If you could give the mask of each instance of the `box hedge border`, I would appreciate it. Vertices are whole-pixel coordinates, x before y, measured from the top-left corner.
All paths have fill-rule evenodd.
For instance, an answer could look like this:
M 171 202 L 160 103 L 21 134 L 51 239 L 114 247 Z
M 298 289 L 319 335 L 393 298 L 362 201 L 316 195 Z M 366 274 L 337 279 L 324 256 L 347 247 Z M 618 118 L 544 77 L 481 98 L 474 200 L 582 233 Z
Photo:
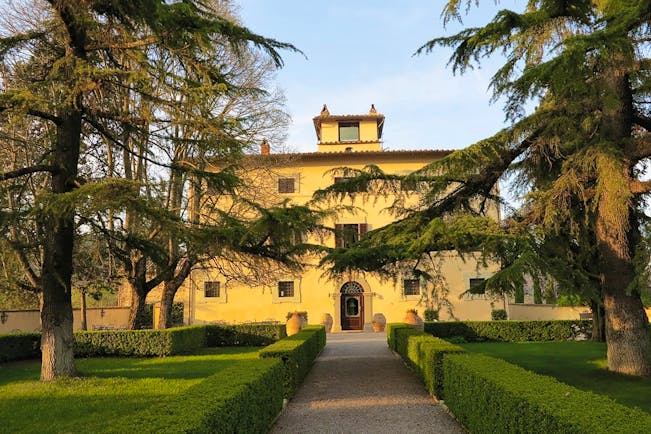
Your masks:
M 395 350 L 424 383 L 429 393 L 440 399 L 444 398 L 443 385 L 443 375 L 442 366 L 444 355 L 451 353 L 459 353 L 465 350 L 444 340 L 425 333 L 407 325 L 399 324 L 389 324 Z
M 206 345 L 210 347 L 231 346 L 266 346 L 286 337 L 287 337 L 285 324 L 250 324 L 228 325 L 206 324 Z
M 75 331 L 75 355 L 79 357 L 109 356 L 132 357 L 158 357 L 189 353 L 206 346 L 266 346 L 286 337 L 285 325 L 239 324 L 241 325 L 200 325 L 159 330 L 121 330 Z M 40 358 L 40 353 L 41 333 L 14 333 L 0 335 L 0 363 L 18 360 Z
M 96 331 L 75 331 L 75 356 L 82 357 L 103 357 L 108 356 L 135 357 L 166 356 L 189 353 L 206 346 L 206 332 L 204 326 L 190 326 L 160 330 L 118 330 Z
M 553 378 L 534 373 L 500 359 L 479 354 L 466 354 L 462 348 L 404 325 L 405 324 L 387 324 L 387 334 L 392 346 L 410 368 L 414 370 L 424 382 L 429 392 L 440 399 L 444 399 L 447 406 L 455 416 L 471 433 L 547 433 L 552 432 L 596 434 L 651 432 L 651 415 L 639 409 L 620 405 L 608 397 L 580 390 L 562 383 Z
M 140 432 L 163 433 L 260 433 L 269 431 L 283 405 L 283 363 L 277 359 L 244 360 L 209 377 L 181 394 L 165 399 L 150 407 L 112 421 L 106 432 L 115 433 L 133 432 L 135 426 Z
M 268 346 L 259 352 L 260 358 L 279 358 L 283 361 L 284 371 L 284 376 L 285 397 L 288 398 L 292 396 L 311 368 L 314 361 L 325 347 L 326 341 L 326 332 L 324 326 L 306 326 L 300 332 Z
M 521 342 L 564 341 L 591 338 L 592 324 L 591 320 L 547 320 L 515 321 L 509 320 L 507 321 L 460 321 L 428 322 L 424 323 L 424 330 L 431 335 L 445 339 L 450 338 L 461 338 L 468 342 L 487 341 Z
M 446 405 L 463 425 L 473 434 L 492 433 L 565 433 L 606 434 L 651 432 L 651 415 L 641 410 L 620 405 L 608 397 L 580 390 L 562 383 L 553 378 L 537 374 L 499 359 L 479 354 L 446 354 L 443 360 L 443 377 Z
M 0 335 L 0 363 L 18 360 L 39 358 L 41 355 L 40 344 L 41 346 L 41 333 L 35 333 L 22 333 L 6 334 Z

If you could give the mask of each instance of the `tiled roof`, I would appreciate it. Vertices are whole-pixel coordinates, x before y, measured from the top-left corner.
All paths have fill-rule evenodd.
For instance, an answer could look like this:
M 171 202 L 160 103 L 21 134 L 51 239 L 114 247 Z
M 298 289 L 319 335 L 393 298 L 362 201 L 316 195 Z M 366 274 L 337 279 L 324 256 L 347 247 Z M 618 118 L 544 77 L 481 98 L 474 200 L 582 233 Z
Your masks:
M 453 152 L 455 150 L 447 150 L 439 149 L 437 150 L 429 149 L 423 150 L 400 150 L 370 151 L 356 151 L 352 152 L 348 151 L 322 152 L 287 153 L 272 154 L 268 155 L 252 154 L 246 156 L 251 158 L 264 157 L 272 157 L 292 159 L 309 159 L 330 158 L 334 156 L 345 156 L 349 158 L 378 157 L 404 156 L 424 157 L 430 156 L 435 157 L 443 157 Z

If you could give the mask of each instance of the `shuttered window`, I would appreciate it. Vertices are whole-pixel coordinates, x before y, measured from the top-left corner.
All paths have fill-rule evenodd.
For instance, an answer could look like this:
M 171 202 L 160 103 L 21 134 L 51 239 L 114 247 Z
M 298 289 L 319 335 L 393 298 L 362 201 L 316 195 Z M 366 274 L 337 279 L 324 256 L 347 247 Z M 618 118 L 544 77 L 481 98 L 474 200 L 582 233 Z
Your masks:
M 335 224 L 335 246 L 341 248 L 348 248 L 360 239 L 362 235 L 368 232 L 368 224 L 365 223 L 361 224 Z
M 420 295 L 420 283 L 418 279 L 404 279 L 403 282 L 403 295 L 408 296 Z
M 209 298 L 221 297 L 220 296 L 220 282 L 212 281 L 206 281 L 208 282 L 204 282 L 204 297 Z
M 294 282 L 292 281 L 279 281 L 278 284 L 278 297 L 294 297 Z
M 279 178 L 278 181 L 278 192 L 283 194 L 294 193 L 295 191 L 295 179 L 293 178 Z

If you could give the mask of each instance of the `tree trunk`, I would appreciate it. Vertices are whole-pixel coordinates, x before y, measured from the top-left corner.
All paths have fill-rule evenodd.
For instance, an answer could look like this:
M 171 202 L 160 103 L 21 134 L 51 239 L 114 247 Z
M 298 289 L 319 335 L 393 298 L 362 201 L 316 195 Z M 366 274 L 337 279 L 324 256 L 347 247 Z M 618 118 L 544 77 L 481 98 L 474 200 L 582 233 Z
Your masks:
M 598 342 L 605 342 L 605 313 L 603 305 L 601 303 L 591 300 L 590 301 L 590 307 L 592 314 L 592 333 L 591 340 Z
M 87 321 L 86 298 L 86 294 L 85 290 L 82 289 L 80 292 L 80 308 L 81 326 L 81 330 L 87 330 Z
M 641 376 L 651 376 L 651 336 L 649 332 L 649 321 L 644 310 L 639 296 L 627 295 L 621 290 L 604 293 L 604 301 L 606 316 L 606 335 L 608 368 L 613 371 L 625 374 Z
M 627 291 L 635 276 L 634 266 L 631 258 L 635 251 L 637 235 L 637 226 L 626 203 L 621 200 L 622 191 L 605 191 L 601 195 L 597 211 L 596 234 L 601 273 L 602 292 L 604 303 L 608 369 L 618 373 L 641 376 L 651 375 L 651 336 L 649 323 L 638 292 L 634 290 L 628 295 Z
M 157 326 L 160 329 L 164 329 L 172 326 L 172 312 L 174 297 L 178 290 L 188 277 L 196 261 L 195 257 L 185 257 L 180 263 L 173 278 L 165 280 L 161 300 L 159 320 Z
M 174 298 L 177 291 L 180 286 L 175 283 L 177 282 L 169 281 L 165 281 L 162 294 L 160 306 L 160 311 L 158 321 L 156 328 L 161 329 L 172 327 L 172 311 Z
M 71 296 L 71 281 L 73 265 L 74 212 L 59 210 L 57 214 L 45 215 L 45 233 L 47 237 L 44 246 L 41 278 L 42 282 L 42 302 L 41 311 L 42 341 L 41 345 L 42 357 L 41 380 L 48 381 L 58 377 L 75 376 L 74 355 L 73 316 Z M 51 190 L 53 194 L 63 194 L 73 190 L 77 171 L 80 146 L 81 122 L 81 110 L 67 107 L 61 116 L 61 123 L 57 128 L 56 145 L 53 155 L 53 159 L 59 168 L 58 172 L 52 175 Z
M 146 306 L 146 297 L 147 293 L 142 291 L 142 289 L 132 286 L 131 291 L 131 304 L 128 323 L 128 329 L 133 330 L 141 328 L 140 324 L 140 320 L 145 314 L 144 310 Z

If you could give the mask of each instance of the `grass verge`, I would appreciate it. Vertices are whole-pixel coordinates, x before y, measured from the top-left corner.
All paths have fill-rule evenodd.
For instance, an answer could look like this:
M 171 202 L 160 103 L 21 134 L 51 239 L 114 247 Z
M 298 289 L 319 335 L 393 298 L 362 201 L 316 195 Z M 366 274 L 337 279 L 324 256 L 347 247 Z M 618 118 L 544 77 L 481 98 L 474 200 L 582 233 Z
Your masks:
M 102 432 L 108 430 L 112 421 L 146 409 L 163 400 L 168 400 L 201 383 L 205 378 L 225 370 L 232 370 L 238 363 L 258 360 L 258 348 L 239 347 L 235 348 L 203 348 L 194 355 L 149 359 L 127 358 L 93 358 L 76 360 L 76 365 L 81 376 L 77 378 L 44 383 L 39 382 L 40 361 L 26 361 L 0 364 L 0 419 L 3 423 L 0 432 L 44 433 L 69 432 Z

